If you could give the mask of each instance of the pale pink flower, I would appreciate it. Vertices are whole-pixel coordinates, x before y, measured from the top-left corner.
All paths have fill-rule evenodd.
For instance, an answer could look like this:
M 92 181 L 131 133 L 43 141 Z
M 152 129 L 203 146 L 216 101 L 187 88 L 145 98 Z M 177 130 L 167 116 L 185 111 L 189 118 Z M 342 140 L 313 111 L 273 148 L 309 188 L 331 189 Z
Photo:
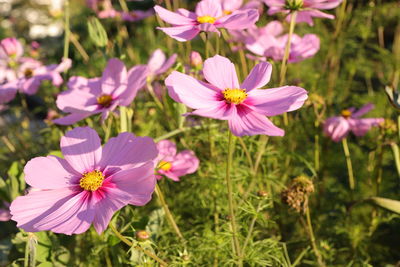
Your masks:
M 193 67 L 197 68 L 201 68 L 203 64 L 203 61 L 201 56 L 199 52 L 195 51 L 191 51 L 190 58 L 190 65 Z
M 40 61 L 30 58 L 20 58 L 14 68 L 7 70 L 13 72 L 14 75 L 6 77 L 7 81 L 0 85 L 0 104 L 8 102 L 13 99 L 18 91 L 25 94 L 31 95 L 37 93 L 38 90 L 43 81 L 47 80 L 52 82 L 53 86 L 60 86 L 63 82 L 63 77 L 59 74 L 67 70 L 71 67 L 71 59 L 63 59 L 60 64 L 43 65 Z
M 249 9 L 233 11 L 230 15 L 225 15 L 222 10 L 221 5 L 218 1 L 212 0 L 202 0 L 197 4 L 195 12 L 191 12 L 185 9 L 179 9 L 175 12 L 172 12 L 157 5 L 154 8 L 156 12 L 162 20 L 172 25 L 172 27 L 158 28 L 163 31 L 171 37 L 179 41 L 187 41 L 192 39 L 198 35 L 201 31 L 208 32 L 215 32 L 219 34 L 218 28 L 235 29 L 244 29 L 255 24 L 259 17 L 258 11 L 254 9 Z
M 295 6 L 297 11 L 296 22 L 298 23 L 305 22 L 312 26 L 313 26 L 313 17 L 325 18 L 330 19 L 335 19 L 334 15 L 328 14 L 319 10 L 326 10 L 335 8 L 344 0 L 282 0 L 264 0 L 264 3 L 269 7 L 268 14 L 271 15 L 281 12 L 289 15 L 286 20 L 290 20 L 290 14 L 292 10 L 288 7 L 291 5 Z
M 348 135 L 350 131 L 357 136 L 364 136 L 373 126 L 377 126 L 385 121 L 383 118 L 360 118 L 360 117 L 374 108 L 374 104 L 367 104 L 357 111 L 354 107 L 341 111 L 341 116 L 337 116 L 329 118 L 325 121 L 324 126 L 324 133 L 332 139 L 333 141 L 338 142 L 340 141 Z
M 283 58 L 289 34 L 281 35 L 282 31 L 275 31 L 278 29 L 283 29 L 282 24 L 279 28 L 277 25 L 281 22 L 273 21 L 268 24 L 264 28 L 259 30 L 257 36 L 253 36 L 254 40 L 246 40 L 246 48 L 259 56 L 267 58 L 271 58 L 276 61 L 281 61 Z M 291 40 L 290 54 L 289 55 L 288 62 L 292 63 L 301 61 L 314 56 L 319 51 L 320 45 L 320 40 L 316 34 L 307 34 L 301 37 L 294 33 Z M 270 31 L 270 29 L 274 29 L 274 31 Z
M 157 143 L 157 147 L 159 152 L 158 156 L 156 160 L 157 164 L 158 173 L 164 175 L 169 178 L 175 181 L 180 181 L 179 177 L 194 173 L 198 169 L 199 163 L 199 159 L 196 157 L 194 152 L 190 150 L 184 150 L 178 153 L 177 154 L 177 149 L 175 144 L 168 140 L 162 140 Z M 161 175 L 157 178 L 161 179 Z
M 205 78 L 209 83 L 199 81 L 190 76 L 174 71 L 165 81 L 170 95 L 175 101 L 183 103 L 194 110 L 191 114 L 228 121 L 230 129 L 234 135 L 238 136 L 263 134 L 273 136 L 283 136 L 285 131 L 277 127 L 265 116 L 273 116 L 298 109 L 302 106 L 307 97 L 307 91 L 302 88 L 293 86 L 285 86 L 277 88 L 267 89 L 259 89 L 268 83 L 271 77 L 272 67 L 270 63 L 266 62 L 261 62 L 254 67 L 249 75 L 241 85 L 239 83 L 234 64 L 229 59 L 217 55 L 206 60 L 204 64 L 203 73 Z
M 173 65 L 176 62 L 177 54 L 173 54 L 172 56 L 167 59 L 167 58 L 164 52 L 160 49 L 156 49 L 151 55 L 149 60 L 147 64 L 148 77 L 151 79 L 168 71 Z
M 11 218 L 11 216 L 9 208 L 10 204 L 6 202 L 3 201 L 3 204 L 4 208 L 0 208 L 0 221 L 9 221 Z
M 243 2 L 245 2 L 242 0 L 215 0 L 220 2 L 222 10 L 225 15 L 229 15 L 233 12 L 237 10 L 252 9 L 259 9 L 262 5 L 261 1 L 260 0 L 256 0 L 248 1 L 248 2 L 244 4 Z
M 70 125 L 92 115 L 102 113 L 102 120 L 106 119 L 110 112 L 114 111 L 117 106 L 130 106 L 137 93 L 146 83 L 147 70 L 145 65 L 139 65 L 131 68 L 128 72 L 123 62 L 117 59 L 110 59 L 103 73 L 102 77 L 88 79 L 83 77 L 75 76 L 70 78 L 68 82 L 68 89 L 58 95 L 56 103 L 59 109 L 70 114 L 62 118 L 54 120 L 54 123 L 64 125 Z
M 25 181 L 36 190 L 31 190 L 27 195 L 18 197 L 13 201 L 10 208 L 13 220 L 17 222 L 17 226 L 28 232 L 49 231 L 70 235 L 82 233 L 88 230 L 92 224 L 100 235 L 107 227 L 109 222 L 116 211 L 129 204 L 140 206 L 144 205 L 150 201 L 155 187 L 154 160 L 157 155 L 157 148 L 152 139 L 147 137 L 136 137 L 127 132 L 119 134 L 116 138 L 111 138 L 102 148 L 100 138 L 93 129 L 87 127 L 83 128 L 76 128 L 68 132 L 61 138 L 60 145 L 64 158 L 60 158 L 53 156 L 37 157 L 29 161 L 24 168 Z
M 22 56 L 24 51 L 22 44 L 15 38 L 11 37 L 4 39 L 0 41 L 0 60 L 7 60 L 11 59 L 16 60 Z

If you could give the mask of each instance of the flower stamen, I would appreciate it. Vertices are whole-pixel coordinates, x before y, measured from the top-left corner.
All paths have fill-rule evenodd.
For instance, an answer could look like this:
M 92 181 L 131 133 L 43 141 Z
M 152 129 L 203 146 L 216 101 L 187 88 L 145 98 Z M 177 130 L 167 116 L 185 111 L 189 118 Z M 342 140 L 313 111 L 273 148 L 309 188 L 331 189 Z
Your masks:
M 24 77 L 27 78 L 31 78 L 33 75 L 33 70 L 31 68 L 27 68 L 24 72 Z
M 235 89 L 237 88 L 232 89 L 228 88 L 223 91 L 223 95 L 225 100 L 229 103 L 240 104 L 247 98 L 248 94 L 247 94 L 245 89 Z
M 172 167 L 172 166 L 171 162 L 165 161 L 161 161 L 158 165 L 158 169 L 160 169 L 164 171 L 169 171 Z
M 199 24 L 207 23 L 214 24 L 216 20 L 216 18 L 209 16 L 205 15 L 207 16 L 201 16 L 197 17 L 197 22 L 201 23 Z
M 346 119 L 352 116 L 352 112 L 350 110 L 346 109 L 341 111 L 341 116 L 345 118 Z
M 95 171 L 88 172 L 83 174 L 81 180 L 80 178 L 79 184 L 81 188 L 87 191 L 95 191 L 101 187 L 105 177 L 103 173 L 102 172 L 98 170 L 93 170 Z
M 100 96 L 97 99 L 97 101 L 98 105 L 99 105 L 106 108 L 110 107 L 113 99 L 112 98 L 112 97 L 113 96 L 104 94 Z

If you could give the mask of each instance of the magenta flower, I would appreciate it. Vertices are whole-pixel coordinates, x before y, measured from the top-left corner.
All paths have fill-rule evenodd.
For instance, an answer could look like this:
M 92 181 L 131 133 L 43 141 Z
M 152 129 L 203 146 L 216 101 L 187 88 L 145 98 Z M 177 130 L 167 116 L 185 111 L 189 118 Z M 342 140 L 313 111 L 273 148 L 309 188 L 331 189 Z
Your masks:
M 198 169 L 199 163 L 199 159 L 196 157 L 194 152 L 190 150 L 186 150 L 182 151 L 177 154 L 177 150 L 176 145 L 172 142 L 168 140 L 163 140 L 157 143 L 157 147 L 159 152 L 156 162 L 158 162 L 158 173 L 164 175 L 169 178 L 175 181 L 180 181 L 179 177 L 184 176 L 188 174 L 194 173 Z M 157 178 L 161 179 L 161 175 Z
M 140 206 L 150 201 L 155 187 L 154 164 L 153 162 L 157 155 L 157 148 L 152 139 L 147 137 L 135 137 L 130 133 L 125 132 L 110 140 L 102 147 L 101 142 L 96 132 L 88 127 L 83 128 L 76 128 L 68 132 L 61 138 L 60 145 L 64 158 L 60 158 L 53 156 L 37 157 L 29 161 L 24 168 L 26 182 L 36 190 L 31 190 L 27 195 L 18 197 L 13 201 L 10 208 L 13 220 L 17 222 L 17 226 L 29 232 L 48 231 L 70 235 L 82 233 L 88 230 L 92 223 L 99 235 L 105 230 L 111 218 L 116 211 L 129 204 Z
M 197 80 L 189 76 L 175 71 L 165 80 L 170 95 L 175 101 L 180 102 L 195 110 L 191 114 L 228 121 L 230 129 L 234 135 L 238 136 L 263 134 L 273 136 L 283 136 L 285 131 L 277 127 L 268 119 L 264 116 L 272 116 L 295 110 L 301 107 L 307 98 L 307 92 L 303 88 L 292 86 L 286 86 L 264 90 L 259 89 L 268 83 L 270 79 L 272 70 L 271 64 L 264 62 L 257 64 L 242 84 L 239 84 L 234 64 L 229 59 L 217 55 L 206 60 L 204 64 L 203 72 L 205 79 L 210 83 L 205 83 Z
M 161 49 L 156 49 L 151 55 L 147 65 L 148 71 L 148 76 L 150 79 L 154 78 L 154 77 L 162 74 L 169 70 L 173 65 L 176 62 L 177 54 L 173 54 L 172 56 L 167 59 L 165 54 L 164 53 Z
M 11 38 L 6 38 L 0 41 L 0 60 L 4 60 L 7 61 L 11 59 L 16 60 L 18 60 L 23 54 L 24 50 L 22 45 L 16 38 L 10 37 Z
M 158 5 L 154 7 L 155 10 L 162 20 L 172 25 L 172 27 L 162 28 L 157 28 L 163 31 L 171 37 L 179 41 L 187 41 L 192 39 L 198 35 L 201 31 L 210 32 L 215 32 L 219 34 L 218 28 L 235 29 L 244 29 L 255 24 L 259 17 L 258 11 L 254 9 L 249 9 L 233 11 L 230 15 L 225 15 L 222 10 L 221 4 L 214 0 L 202 0 L 197 4 L 195 13 L 189 11 L 185 9 L 178 9 L 176 13 L 167 10 Z
M 362 136 L 366 134 L 373 126 L 377 126 L 385 121 L 383 118 L 360 118 L 360 117 L 374 108 L 374 104 L 367 104 L 357 111 L 356 112 L 354 107 L 341 111 L 341 116 L 332 117 L 327 119 L 324 124 L 324 133 L 332 139 L 333 141 L 338 142 L 347 136 L 350 131 L 354 133 L 357 136 Z
M 3 204 L 4 208 L 0 208 L 0 221 L 9 221 L 11 218 L 11 216 L 9 208 L 10 204 L 6 202 L 3 202 Z
M 282 35 L 283 27 L 280 22 L 274 21 L 268 24 L 264 28 L 259 30 L 259 34 L 252 40 L 247 40 L 246 48 L 252 52 L 262 57 L 271 58 L 276 61 L 281 61 L 283 58 L 288 37 L 288 34 Z M 319 51 L 320 45 L 320 39 L 314 34 L 307 34 L 303 37 L 293 34 L 291 41 L 291 47 L 288 62 L 295 63 L 314 56 Z M 279 28 L 277 24 L 281 24 Z M 279 31 L 276 29 L 282 29 Z
M 292 10 L 298 10 L 296 20 L 297 23 L 305 22 L 312 26 L 313 26 L 313 17 L 325 18 L 330 19 L 334 19 L 333 15 L 325 13 L 319 10 L 324 10 L 336 8 L 343 0 L 280 0 L 264 0 L 264 3 L 269 7 L 268 14 L 271 15 L 281 12 L 288 14 L 287 20 L 290 20 L 290 14 Z
M 70 125 L 94 114 L 102 113 L 102 120 L 106 119 L 109 113 L 113 111 L 118 106 L 129 106 L 135 97 L 138 90 L 142 88 L 145 84 L 147 75 L 146 66 L 140 65 L 134 67 L 127 71 L 123 62 L 117 59 L 110 59 L 103 73 L 102 77 L 87 79 L 87 78 L 75 76 L 70 78 L 68 85 L 69 89 L 59 94 L 56 101 L 58 109 L 71 114 L 53 121 L 57 124 L 66 125 Z

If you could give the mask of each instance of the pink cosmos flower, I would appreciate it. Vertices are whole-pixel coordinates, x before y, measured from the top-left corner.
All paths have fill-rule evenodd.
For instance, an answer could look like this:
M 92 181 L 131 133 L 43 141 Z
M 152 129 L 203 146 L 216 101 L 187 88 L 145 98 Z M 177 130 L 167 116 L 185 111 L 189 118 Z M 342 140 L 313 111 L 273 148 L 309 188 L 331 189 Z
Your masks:
M 296 20 L 297 23 L 305 22 L 312 26 L 314 25 L 312 17 L 326 18 L 330 19 L 334 19 L 333 15 L 322 12 L 320 9 L 324 10 L 336 8 L 343 0 L 280 0 L 264 0 L 264 3 L 269 7 L 268 14 L 271 15 L 281 12 L 288 14 L 292 11 L 292 9 L 298 10 Z M 286 18 L 289 20 L 291 15 Z
M 56 102 L 59 109 L 70 114 L 62 118 L 54 120 L 54 123 L 62 125 L 70 125 L 94 114 L 102 113 L 102 120 L 106 119 L 109 113 L 113 111 L 118 106 L 129 106 L 135 97 L 138 90 L 145 86 L 147 73 L 145 65 L 139 65 L 134 67 L 127 71 L 123 62 L 117 59 L 110 59 L 103 73 L 102 77 L 87 79 L 87 78 L 75 76 L 71 77 L 67 85 L 69 89 L 59 94 Z
M 188 174 L 194 173 L 198 169 L 199 163 L 199 159 L 196 157 L 194 152 L 190 150 L 186 150 L 182 151 L 177 154 L 177 150 L 176 145 L 172 142 L 168 140 L 163 140 L 157 143 L 157 147 L 159 152 L 156 162 L 158 162 L 158 173 L 164 175 L 169 178 L 175 181 L 180 181 L 179 177 L 184 176 Z M 156 178 L 161 179 L 161 175 Z
M 3 202 L 3 204 L 4 208 L 0 208 L 0 221 L 9 221 L 11 218 L 11 216 L 9 208 L 10 204 L 6 202 Z
M 110 140 L 102 147 L 101 142 L 96 132 L 88 127 L 83 128 L 76 128 L 68 132 L 61 138 L 60 145 L 64 158 L 60 158 L 53 156 L 37 157 L 29 161 L 24 168 L 25 181 L 36 190 L 31 190 L 27 195 L 18 197 L 13 201 L 10 208 L 13 220 L 17 222 L 17 226 L 29 232 L 48 231 L 70 235 L 82 233 L 88 230 L 92 223 L 99 235 L 105 230 L 111 218 L 116 211 L 129 204 L 141 206 L 150 201 L 155 187 L 156 180 L 154 174 L 154 160 L 157 155 L 157 148 L 152 139 L 147 137 L 135 137 L 132 133 L 125 132 Z
M 357 111 L 352 107 L 341 112 L 341 116 L 337 116 L 329 118 L 325 121 L 324 126 L 324 133 L 332 139 L 333 141 L 338 142 L 347 136 L 350 131 L 354 133 L 357 136 L 362 136 L 366 134 L 373 126 L 377 126 L 385 121 L 383 118 L 360 118 L 360 117 L 374 108 L 374 105 L 370 103 L 371 104 L 367 104 Z
M 262 4 L 260 0 L 256 0 L 248 1 L 247 3 L 243 4 L 243 0 L 216 0 L 220 2 L 222 10 L 225 15 L 229 15 L 233 12 L 237 10 L 252 9 L 259 9 Z
M 190 76 L 174 71 L 165 81 L 170 95 L 175 101 L 180 102 L 195 110 L 191 114 L 228 121 L 230 129 L 234 135 L 238 136 L 263 134 L 273 136 L 283 136 L 285 131 L 277 127 L 268 119 L 264 116 L 272 116 L 295 110 L 301 107 L 307 98 L 307 92 L 303 88 L 292 86 L 285 86 L 277 88 L 262 90 L 259 89 L 268 83 L 271 77 L 272 67 L 268 62 L 262 62 L 255 66 L 249 75 L 242 84 L 239 84 L 234 64 L 229 59 L 217 55 L 206 60 L 204 64 L 203 73 L 205 78 L 209 83 L 199 81 Z
M 28 58 L 22 57 L 24 52 L 22 44 L 15 38 L 4 38 L 0 43 L 0 104 L 6 103 L 12 100 L 15 96 L 18 90 L 22 93 L 29 94 L 35 94 L 44 80 L 51 80 L 54 86 L 58 86 L 62 84 L 63 80 L 60 74 L 70 68 L 71 64 L 71 59 L 63 59 L 60 64 L 54 64 L 46 66 L 39 61 L 32 58 Z
M 179 41 L 187 41 L 192 39 L 202 31 L 209 32 L 215 32 L 219 34 L 218 28 L 235 29 L 244 29 L 255 24 L 259 17 L 258 11 L 254 9 L 237 10 L 232 12 L 230 15 L 225 15 L 222 10 L 221 5 L 218 1 L 212 0 L 202 0 L 197 4 L 195 13 L 184 9 L 178 9 L 176 13 L 167 10 L 158 5 L 154 7 L 155 10 L 162 20 L 172 25 L 172 27 L 162 28 L 157 28 L 163 31 L 171 37 Z
M 123 11 L 119 11 L 115 10 L 112 4 L 111 0 L 87 0 L 87 4 L 92 10 L 96 12 L 98 17 L 102 19 L 111 18 L 120 18 L 123 20 L 132 22 L 141 20 L 148 17 L 153 15 L 155 11 L 151 10 L 143 11 L 140 10 L 136 11 L 131 11 L 127 12 Z
M 281 23 L 276 21 L 272 21 L 266 26 L 257 32 L 261 33 L 254 37 L 254 40 L 247 40 L 246 48 L 252 52 L 262 57 L 271 58 L 276 61 L 281 61 L 283 58 L 286 45 L 287 44 L 288 34 L 282 35 L 283 27 Z M 291 40 L 291 47 L 288 62 L 295 63 L 314 56 L 319 51 L 320 45 L 320 40 L 316 34 L 307 34 L 301 37 L 294 33 Z M 280 32 L 276 30 L 281 29 Z M 279 23 L 281 27 L 278 27 Z M 273 29 L 273 31 L 269 30 Z
M 148 69 L 148 77 L 151 79 L 166 72 L 169 68 L 171 68 L 176 61 L 177 55 L 178 54 L 173 54 L 172 56 L 167 59 L 165 54 L 164 53 L 161 49 L 156 49 L 151 55 L 147 65 Z

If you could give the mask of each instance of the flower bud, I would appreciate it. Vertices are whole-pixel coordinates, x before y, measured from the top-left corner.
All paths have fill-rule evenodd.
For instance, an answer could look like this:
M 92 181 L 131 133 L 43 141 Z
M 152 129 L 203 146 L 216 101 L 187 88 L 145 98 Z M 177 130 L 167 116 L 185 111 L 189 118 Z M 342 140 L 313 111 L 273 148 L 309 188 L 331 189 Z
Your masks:
M 4 58 L 5 59 L 10 58 L 15 59 L 20 57 L 23 53 L 23 47 L 21 43 L 15 38 L 6 38 L 0 41 L 0 58 Z
M 146 231 L 144 230 L 140 230 L 136 232 L 136 239 L 140 241 L 145 241 L 149 239 L 150 237 L 149 233 Z
M 197 52 L 196 51 L 192 51 L 190 55 L 190 65 L 193 67 L 197 69 L 201 69 L 203 62 L 201 55 Z

